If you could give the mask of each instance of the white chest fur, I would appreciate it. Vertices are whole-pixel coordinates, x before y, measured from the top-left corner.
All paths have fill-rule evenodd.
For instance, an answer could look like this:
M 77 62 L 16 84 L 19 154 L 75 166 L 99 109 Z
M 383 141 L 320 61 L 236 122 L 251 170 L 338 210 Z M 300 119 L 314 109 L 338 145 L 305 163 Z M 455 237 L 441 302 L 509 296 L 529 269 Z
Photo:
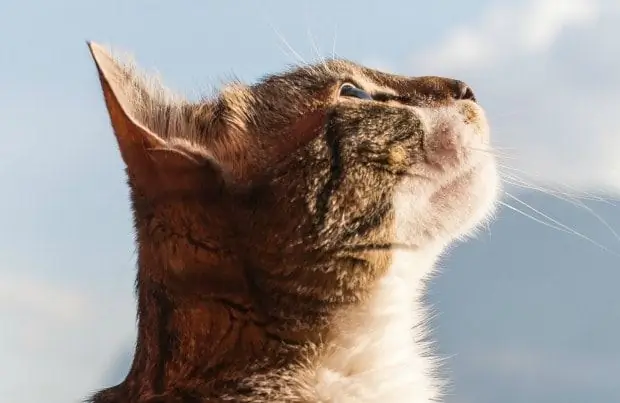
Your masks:
M 313 366 L 312 370 L 304 374 L 309 378 L 303 381 L 320 402 L 379 402 L 428 403 L 439 397 L 441 387 L 439 380 L 433 378 L 434 367 L 428 344 L 424 342 L 426 312 L 419 299 L 424 287 L 423 277 L 430 271 L 434 259 L 421 258 L 417 253 L 398 250 L 393 253 L 393 262 L 389 272 L 378 284 L 372 296 L 365 304 L 345 313 L 332 339 L 327 342 L 331 347 Z

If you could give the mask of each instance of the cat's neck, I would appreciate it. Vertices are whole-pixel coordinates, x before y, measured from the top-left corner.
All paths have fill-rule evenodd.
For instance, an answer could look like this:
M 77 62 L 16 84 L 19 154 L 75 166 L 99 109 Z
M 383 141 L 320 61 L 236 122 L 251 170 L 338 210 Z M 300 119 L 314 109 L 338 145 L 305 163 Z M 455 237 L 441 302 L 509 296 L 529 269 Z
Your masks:
M 283 317 L 266 317 L 262 307 L 256 307 L 254 291 L 248 290 L 247 284 L 231 277 L 229 284 L 213 284 L 215 277 L 204 275 L 186 279 L 181 283 L 162 281 L 166 268 L 158 263 L 158 259 L 147 254 L 139 255 L 137 300 L 138 304 L 137 342 L 132 365 L 124 381 L 119 385 L 101 392 L 93 398 L 93 403 L 142 402 L 148 396 L 159 396 L 169 399 L 185 399 L 184 392 L 203 400 L 226 394 L 236 397 L 243 382 L 255 374 L 269 374 L 274 369 L 286 367 L 306 356 L 308 351 L 314 351 L 315 344 L 325 332 L 326 323 L 318 324 L 313 315 L 293 321 L 286 317 L 287 311 L 282 311 Z M 240 272 L 238 267 L 223 266 L 219 267 L 202 267 L 203 273 Z M 211 282 L 211 288 L 204 286 Z
M 223 295 L 202 295 L 187 288 L 182 296 L 175 295 L 175 290 L 145 275 L 161 271 L 163 267 L 152 267 L 156 260 L 142 257 L 138 275 L 138 338 L 133 363 L 125 382 L 114 388 L 103 392 L 93 402 L 141 401 L 136 397 L 189 393 L 185 388 L 197 388 L 200 398 L 225 393 L 235 396 L 237 385 L 249 379 L 252 386 L 262 389 L 278 384 L 282 390 L 270 392 L 270 401 L 280 401 L 278 396 L 294 396 L 301 401 L 391 401 L 398 402 L 404 396 L 420 396 L 406 402 L 425 402 L 436 393 L 437 388 L 426 374 L 432 371 L 432 362 L 427 357 L 427 346 L 423 344 L 425 312 L 419 300 L 424 288 L 423 280 L 435 258 L 415 252 L 393 252 L 391 268 L 372 288 L 361 303 L 344 305 L 331 314 L 329 320 L 316 322 L 314 317 L 302 318 L 293 329 L 285 319 L 266 318 L 255 308 L 251 291 L 236 288 Z M 284 376 L 291 379 L 291 384 L 273 381 Z M 289 365 L 302 361 L 304 366 Z M 234 401 L 243 401 L 241 396 L 236 396 Z M 291 368 L 283 373 L 282 368 Z
M 426 310 L 421 300 L 425 286 L 425 279 L 432 269 L 437 253 L 421 253 L 417 251 L 393 251 L 391 268 L 374 284 L 367 298 L 357 305 L 345 307 L 334 314 L 329 330 L 312 354 L 295 367 L 285 371 L 275 371 L 267 376 L 261 375 L 253 379 L 255 390 L 271 390 L 275 384 L 282 388 L 265 396 L 237 400 L 250 403 L 267 401 L 278 402 L 334 402 L 351 403 L 355 402 L 378 403 L 386 402 L 403 403 L 428 403 L 440 397 L 443 385 L 436 375 L 436 368 L 426 336 Z
M 367 301 L 354 308 L 340 312 L 322 353 L 314 365 L 314 375 L 303 380 L 316 394 L 316 401 L 359 402 L 388 402 L 427 403 L 438 397 L 442 386 L 434 376 L 434 364 L 430 354 L 425 325 L 427 317 L 426 310 L 421 300 L 425 286 L 425 278 L 432 268 L 437 255 L 405 251 L 394 251 L 392 264 L 387 274 L 378 281 Z

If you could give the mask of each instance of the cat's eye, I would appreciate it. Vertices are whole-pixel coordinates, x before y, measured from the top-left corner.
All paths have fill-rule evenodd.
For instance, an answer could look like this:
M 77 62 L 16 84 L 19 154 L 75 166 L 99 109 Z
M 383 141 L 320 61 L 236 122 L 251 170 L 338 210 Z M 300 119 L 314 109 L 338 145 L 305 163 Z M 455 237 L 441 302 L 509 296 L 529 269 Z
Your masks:
M 340 96 L 356 98 L 361 99 L 371 100 L 373 99 L 372 95 L 365 91 L 349 83 L 346 83 L 341 86 L 340 91 Z

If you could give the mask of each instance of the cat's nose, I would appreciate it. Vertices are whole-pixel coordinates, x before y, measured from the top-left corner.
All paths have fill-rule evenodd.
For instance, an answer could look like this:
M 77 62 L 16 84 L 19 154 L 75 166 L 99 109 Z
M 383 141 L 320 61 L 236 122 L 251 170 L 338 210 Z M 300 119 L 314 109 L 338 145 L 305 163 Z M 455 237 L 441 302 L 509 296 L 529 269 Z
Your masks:
M 435 76 L 423 76 L 421 77 L 416 77 L 410 80 L 404 92 L 408 93 L 411 97 L 411 104 L 418 105 L 439 105 L 449 103 L 453 101 L 464 101 L 466 100 L 476 102 L 476 98 L 473 89 L 463 81 L 451 78 Z
M 460 100 L 468 100 L 476 102 L 476 98 L 474 93 L 471 87 L 462 81 L 458 80 L 453 80 L 455 81 L 454 85 L 455 91 L 455 99 Z

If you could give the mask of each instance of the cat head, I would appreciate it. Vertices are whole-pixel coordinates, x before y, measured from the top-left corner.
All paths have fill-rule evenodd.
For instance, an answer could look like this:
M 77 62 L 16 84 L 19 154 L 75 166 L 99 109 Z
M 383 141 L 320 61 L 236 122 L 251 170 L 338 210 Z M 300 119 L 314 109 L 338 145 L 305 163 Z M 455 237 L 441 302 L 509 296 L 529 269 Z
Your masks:
M 377 278 L 389 268 L 392 252 L 400 247 L 414 251 L 439 250 L 455 238 L 470 232 L 491 212 L 499 185 L 485 115 L 469 87 L 459 80 L 436 77 L 406 77 L 376 71 L 345 60 L 330 60 L 316 65 L 299 67 L 262 79 L 256 85 L 230 84 L 212 98 L 193 102 L 178 97 L 111 56 L 99 45 L 89 44 L 98 69 L 109 114 L 129 178 L 140 250 L 159 271 L 150 274 L 164 282 L 180 278 L 203 278 L 224 288 L 250 274 L 259 288 L 314 297 L 356 294 L 355 290 Z M 238 273 L 231 267 L 244 267 Z

